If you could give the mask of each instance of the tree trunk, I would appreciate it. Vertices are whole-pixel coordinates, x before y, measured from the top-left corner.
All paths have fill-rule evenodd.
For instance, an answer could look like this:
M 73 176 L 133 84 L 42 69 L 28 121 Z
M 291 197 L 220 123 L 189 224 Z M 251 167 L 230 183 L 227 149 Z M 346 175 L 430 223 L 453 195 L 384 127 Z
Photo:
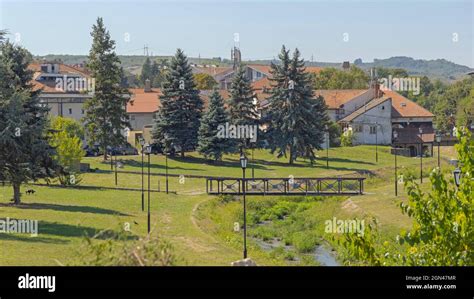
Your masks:
M 182 150 L 181 151 L 181 157 L 184 158 L 185 157 L 185 153 L 184 149 Z
M 13 182 L 12 184 L 13 186 L 13 190 L 14 192 L 13 196 L 13 201 L 15 205 L 19 205 L 21 203 L 20 196 L 21 196 L 20 189 L 20 183 Z
M 293 150 L 291 147 L 289 150 L 289 165 L 293 165 Z

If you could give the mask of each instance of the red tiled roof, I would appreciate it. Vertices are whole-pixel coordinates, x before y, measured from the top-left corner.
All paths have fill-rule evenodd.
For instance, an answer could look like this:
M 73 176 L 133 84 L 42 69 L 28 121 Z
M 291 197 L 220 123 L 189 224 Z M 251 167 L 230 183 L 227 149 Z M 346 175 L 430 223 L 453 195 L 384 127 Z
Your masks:
M 90 75 L 90 73 L 84 70 L 80 69 L 67 65 L 59 63 L 59 73 L 62 74 L 78 74 L 87 77 L 91 76 Z M 42 63 L 34 62 L 29 64 L 28 68 L 36 73 L 37 72 L 41 72 L 41 67 Z
M 368 89 L 349 89 L 345 90 L 339 89 L 337 90 L 319 90 L 315 91 L 315 96 L 322 96 L 325 102 L 329 109 L 339 109 L 341 105 L 345 104 L 354 98 L 368 91 Z
M 41 73 L 41 67 L 42 63 L 35 62 L 28 64 L 28 69 L 33 71 L 33 81 L 32 79 L 33 90 L 37 90 L 42 89 L 46 93 L 56 93 L 61 94 L 66 93 L 65 91 L 60 89 L 56 89 L 56 84 L 53 80 L 53 82 L 47 82 L 49 83 L 37 81 L 36 79 Z M 86 71 L 82 70 L 63 64 L 58 63 L 59 65 L 59 74 L 65 75 L 72 74 L 76 74 L 85 77 L 89 78 L 90 74 Z
M 145 92 L 143 88 L 136 88 L 132 89 L 128 89 L 131 94 L 131 99 L 127 105 L 127 113 L 152 113 L 158 110 L 160 105 L 159 96 L 162 94 L 160 89 L 153 89 L 149 92 Z
M 162 94 L 161 90 L 157 88 L 152 88 L 150 92 L 145 92 L 143 88 L 133 88 L 128 90 L 131 94 L 131 100 L 127 105 L 127 113 L 152 113 L 157 111 L 160 107 L 160 98 L 159 98 Z M 213 90 L 200 90 L 200 96 L 203 101 L 204 107 L 205 109 L 207 106 L 209 101 L 209 97 Z M 228 99 L 230 95 L 228 91 L 224 90 L 219 90 L 218 92 L 224 100 Z
M 269 78 L 267 77 L 265 77 L 257 81 L 252 82 L 252 88 L 257 91 L 258 90 L 262 90 L 265 88 L 271 88 L 271 82 Z
M 392 118 L 416 117 L 433 117 L 434 115 L 430 112 L 424 108 L 412 101 L 394 91 L 382 91 L 386 96 L 392 98 Z

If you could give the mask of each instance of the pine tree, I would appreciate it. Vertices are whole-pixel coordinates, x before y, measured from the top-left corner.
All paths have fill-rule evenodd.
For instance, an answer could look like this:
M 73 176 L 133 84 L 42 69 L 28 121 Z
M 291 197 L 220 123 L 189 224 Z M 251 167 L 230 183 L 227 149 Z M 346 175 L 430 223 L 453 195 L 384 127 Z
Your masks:
M 142 67 L 140 78 L 141 83 L 144 85 L 146 80 L 150 80 L 150 82 L 153 82 L 152 67 L 149 57 L 147 57 Z
M 217 161 L 221 159 L 224 153 L 232 152 L 234 144 L 231 139 L 226 139 L 219 135 L 219 130 L 229 122 L 229 117 L 224 106 L 224 101 L 217 90 L 215 88 L 210 97 L 208 110 L 204 115 L 201 121 L 201 125 L 199 131 L 198 151 L 207 158 L 211 158 Z
M 98 18 L 96 23 L 93 27 L 91 34 L 93 38 L 93 43 L 90 51 L 87 66 L 92 76 L 95 80 L 95 91 L 93 97 L 86 102 L 84 107 L 86 114 L 84 118 L 87 134 L 89 144 L 99 143 L 104 153 L 104 160 L 107 160 L 107 146 L 117 146 L 125 142 L 125 139 L 122 132 L 126 127 L 130 127 L 128 116 L 126 113 L 126 106 L 130 97 L 127 89 L 121 87 L 121 79 L 123 75 L 121 71 L 119 58 L 114 51 L 115 47 L 115 41 L 111 40 L 110 34 L 104 26 L 102 18 Z
M 250 80 L 246 76 L 246 72 L 244 67 L 240 66 L 237 71 L 237 72 L 232 81 L 230 93 L 229 106 L 229 110 L 232 124 L 236 125 L 257 126 L 258 129 L 258 116 L 257 108 L 254 102 L 254 94 L 252 89 Z M 246 148 L 250 147 L 250 142 L 247 138 L 239 142 L 239 146 Z
M 2 78 L 0 88 L 0 180 L 5 181 L 11 181 L 14 193 L 13 200 L 15 204 L 20 204 L 20 188 L 22 183 L 43 178 L 52 178 L 63 171 L 54 160 L 55 150 L 49 145 L 47 135 L 48 120 L 47 115 L 49 109 L 40 104 L 39 91 L 33 91 L 31 83 L 32 73 L 27 67 L 31 59 L 31 54 L 23 48 L 14 45 L 7 41 L 1 44 L 0 53 L 0 71 Z
M 181 156 L 184 157 L 186 151 L 194 150 L 198 143 L 198 133 L 203 106 L 202 100 L 199 96 L 199 91 L 196 89 L 191 68 L 185 55 L 181 49 L 178 49 L 171 62 L 170 69 L 163 83 L 162 96 L 160 96 L 161 108 L 157 114 L 153 134 L 153 138 L 164 147 L 166 151 L 177 150 L 181 152 Z
M 321 145 L 324 140 L 324 127 L 329 121 L 326 110 L 326 106 L 322 98 L 315 98 L 313 93 L 311 77 L 305 71 L 304 66 L 304 62 L 300 57 L 300 52 L 296 49 L 291 60 L 288 52 L 283 45 L 279 58 L 282 62 L 278 65 L 272 64 L 272 86 L 269 99 L 270 104 L 268 113 L 265 119 L 268 126 L 266 134 L 272 154 L 276 152 L 278 157 L 284 156 L 287 157 L 287 151 L 289 151 L 289 163 L 292 164 L 299 157 L 309 158 L 313 164 L 315 158 L 314 150 L 321 149 Z

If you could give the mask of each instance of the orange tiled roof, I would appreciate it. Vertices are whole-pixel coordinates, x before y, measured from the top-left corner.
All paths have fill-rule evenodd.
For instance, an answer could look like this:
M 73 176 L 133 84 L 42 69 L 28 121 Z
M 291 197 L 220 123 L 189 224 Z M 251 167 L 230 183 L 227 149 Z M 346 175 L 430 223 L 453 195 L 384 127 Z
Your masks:
M 325 102 L 329 109 L 339 109 L 341 105 L 345 104 L 354 98 L 368 91 L 368 89 L 349 89 L 345 90 L 339 89 L 337 90 L 319 90 L 315 91 L 315 96 L 322 96 Z
M 28 65 L 29 70 L 33 71 L 33 81 L 32 79 L 33 90 L 37 90 L 42 89 L 46 93 L 60 93 L 58 94 L 67 93 L 63 90 L 57 90 L 55 82 L 50 82 L 47 85 L 46 82 L 40 82 L 35 80 L 41 73 L 41 63 L 33 62 Z M 70 74 L 77 74 L 84 77 L 90 77 L 90 74 L 86 71 L 75 68 L 74 67 L 59 63 L 59 74 L 67 75 Z
M 396 92 L 392 91 L 382 91 L 386 96 L 392 98 L 392 118 L 415 117 L 433 117 L 434 115 L 430 112 L 416 103 L 401 95 Z
M 162 94 L 161 90 L 157 88 L 152 88 L 150 92 L 145 92 L 143 88 L 132 88 L 128 90 L 131 94 L 131 100 L 127 105 L 127 113 L 151 113 L 155 112 L 159 110 L 160 104 L 160 98 L 159 98 Z M 203 101 L 204 107 L 205 109 L 207 106 L 209 101 L 209 97 L 213 90 L 200 90 L 200 96 Z M 225 100 L 229 98 L 229 92 L 225 90 L 219 90 L 219 93 L 222 97 Z
M 159 96 L 162 94 L 160 89 L 153 88 L 150 92 L 145 92 L 143 88 L 133 88 L 128 90 L 131 94 L 131 99 L 127 105 L 127 113 L 151 113 L 157 111 L 160 105 Z
M 252 83 L 252 87 L 255 91 L 262 90 L 265 88 L 271 88 L 271 82 L 269 78 L 267 77 L 265 77 L 257 81 L 253 82 Z
M 90 75 L 90 73 L 84 70 L 80 69 L 67 65 L 59 63 L 59 73 L 62 74 L 78 74 L 87 77 L 91 76 Z M 34 72 L 41 72 L 41 64 L 43 63 L 34 62 L 29 64 L 28 68 Z

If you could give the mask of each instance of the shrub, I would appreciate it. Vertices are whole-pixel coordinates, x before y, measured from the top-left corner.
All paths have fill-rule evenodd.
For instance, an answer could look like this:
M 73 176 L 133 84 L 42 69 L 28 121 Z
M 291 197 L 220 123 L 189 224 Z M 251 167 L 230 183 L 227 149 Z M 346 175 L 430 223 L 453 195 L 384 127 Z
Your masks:
M 316 236 L 312 233 L 308 232 L 295 232 L 292 236 L 292 243 L 298 251 L 303 253 L 305 252 L 309 252 L 313 251 L 318 244 L 318 240 Z
M 144 238 L 134 239 L 131 234 L 122 230 L 112 236 L 106 236 L 111 231 L 103 231 L 93 237 L 85 237 L 83 243 L 80 247 L 77 265 L 90 266 L 170 266 L 176 264 L 176 259 L 173 253 L 173 249 L 170 243 L 160 238 L 148 235 Z M 105 236 L 107 240 L 100 240 L 104 238 Z
M 353 134 L 352 129 L 349 128 L 344 131 L 341 136 L 341 146 L 345 147 L 349 147 L 353 146 Z

